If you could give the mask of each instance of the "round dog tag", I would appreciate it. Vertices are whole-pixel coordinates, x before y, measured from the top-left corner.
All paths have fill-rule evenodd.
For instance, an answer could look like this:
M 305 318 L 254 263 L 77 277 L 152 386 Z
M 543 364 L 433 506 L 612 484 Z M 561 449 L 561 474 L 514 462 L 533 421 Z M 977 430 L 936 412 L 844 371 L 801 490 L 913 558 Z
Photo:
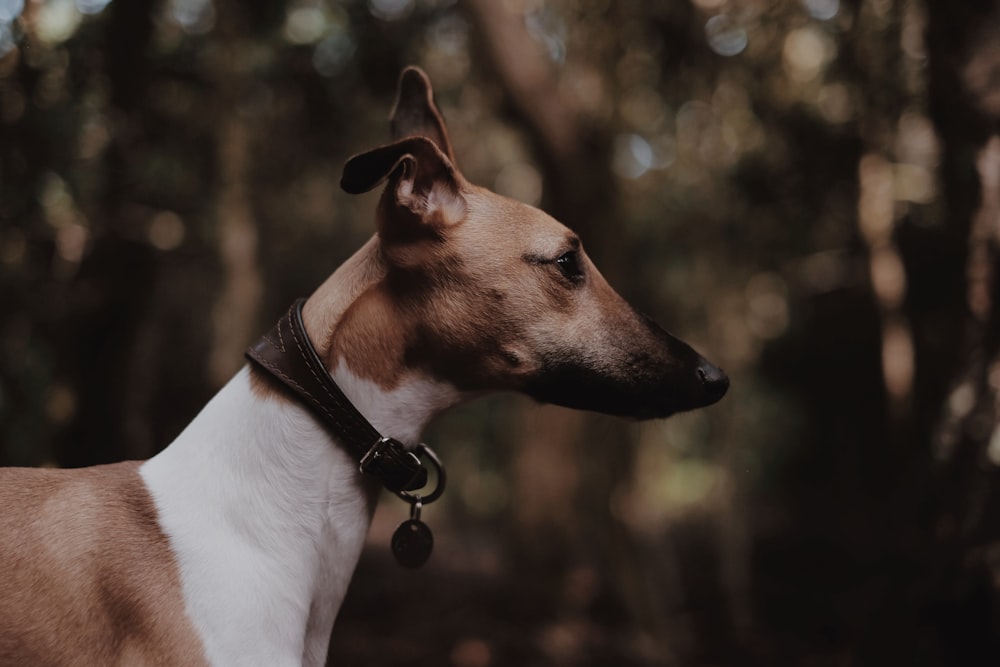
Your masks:
M 433 548 L 433 536 L 428 526 L 418 519 L 409 519 L 398 526 L 391 539 L 391 549 L 397 561 L 402 565 L 409 568 L 418 568 L 428 560 Z

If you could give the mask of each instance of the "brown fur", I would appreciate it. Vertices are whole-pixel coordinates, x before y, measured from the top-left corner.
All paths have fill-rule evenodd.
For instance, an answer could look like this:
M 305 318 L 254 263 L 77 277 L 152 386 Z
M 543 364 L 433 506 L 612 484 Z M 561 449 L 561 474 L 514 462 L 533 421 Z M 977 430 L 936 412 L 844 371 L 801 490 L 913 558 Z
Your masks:
M 580 289 L 568 289 L 551 260 L 563 252 L 580 248 L 579 240 L 569 230 L 539 210 L 500 197 L 464 182 L 461 191 L 469 212 L 460 224 L 441 224 L 438 238 L 401 243 L 378 236 L 381 271 L 371 274 L 373 281 L 343 313 L 329 342 L 331 368 L 337 365 L 337 351 L 352 350 L 347 362 L 353 373 L 391 390 L 413 369 L 447 381 L 464 390 L 517 389 L 521 375 L 538 369 L 526 347 L 533 342 L 530 332 L 544 322 L 564 333 L 552 339 L 562 343 L 607 325 L 607 315 L 628 308 L 580 250 L 581 259 L 588 271 L 588 283 Z M 334 297 L 321 288 L 310 303 Z
M 343 359 L 354 374 L 391 390 L 413 372 L 442 379 L 463 390 L 520 389 L 525 375 L 539 371 L 539 341 L 550 340 L 563 344 L 609 326 L 608 314 L 631 310 L 607 284 L 581 250 L 579 240 L 570 230 L 539 210 L 470 184 L 457 169 L 446 126 L 434 103 L 429 81 L 421 71 L 411 68 L 403 73 L 391 121 L 394 143 L 354 156 L 347 164 L 341 184 L 349 192 L 363 192 L 388 179 L 376 213 L 377 236 L 312 296 L 305 308 L 306 329 L 331 369 L 347 349 L 352 353 Z M 589 275 L 582 289 L 569 288 L 552 261 L 562 253 L 577 249 Z M 644 335 L 644 326 L 634 318 L 624 336 Z M 343 276 L 352 278 L 347 295 L 341 287 Z
M 206 664 L 200 640 L 185 613 L 178 568 L 166 537 L 158 525 L 156 508 L 138 472 L 139 461 L 74 470 L 0 468 L 0 579 L 0 665 L 173 665 L 194 666 Z
M 391 390 L 411 374 L 435 378 L 470 395 L 493 390 L 520 390 L 544 402 L 641 418 L 659 417 L 713 403 L 726 393 L 728 378 L 689 347 L 631 308 L 606 282 L 585 254 L 578 238 L 566 227 L 539 210 L 470 184 L 458 171 L 445 124 L 434 103 L 429 81 L 421 71 L 409 67 L 402 76 L 391 123 L 394 142 L 354 156 L 346 163 L 340 185 L 349 193 L 367 192 L 385 183 L 376 213 L 377 236 L 357 261 L 377 268 L 355 282 L 355 296 L 319 329 L 327 344 L 325 357 L 332 369 L 343 360 L 354 374 Z M 313 310 L 342 299 L 327 282 L 310 300 Z

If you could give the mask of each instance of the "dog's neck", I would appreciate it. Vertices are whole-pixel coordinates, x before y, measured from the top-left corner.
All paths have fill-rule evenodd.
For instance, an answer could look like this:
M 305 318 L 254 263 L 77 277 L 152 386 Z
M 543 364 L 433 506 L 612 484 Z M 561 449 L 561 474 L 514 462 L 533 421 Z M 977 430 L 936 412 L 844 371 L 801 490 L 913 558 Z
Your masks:
M 178 557 L 187 609 L 202 633 L 208 658 L 221 664 L 250 664 L 287 651 L 298 641 L 304 664 L 323 664 L 332 625 L 363 546 L 378 495 L 378 486 L 358 473 L 358 464 L 310 411 L 245 368 L 224 387 L 172 445 L 142 466 L 142 473 L 160 511 L 160 520 Z M 359 375 L 346 361 L 353 353 L 336 334 L 344 313 L 381 279 L 382 270 L 374 239 L 339 269 L 307 302 L 304 313 L 307 330 L 322 358 L 334 360 L 333 378 L 361 413 L 383 434 L 414 445 L 425 424 L 436 414 L 458 401 L 460 396 L 448 386 L 407 373 L 391 389 Z M 262 642 L 280 638 L 282 646 L 246 646 L 247 627 L 260 628 L 251 634 Z
M 373 296 L 384 281 L 386 270 L 376 235 L 315 291 L 303 308 L 303 322 L 319 357 L 324 360 L 334 380 L 352 403 L 380 433 L 411 446 L 416 444 L 425 425 L 434 416 L 466 398 L 449 384 L 437 381 L 403 367 L 403 342 L 399 334 L 401 325 L 387 306 L 384 296 Z

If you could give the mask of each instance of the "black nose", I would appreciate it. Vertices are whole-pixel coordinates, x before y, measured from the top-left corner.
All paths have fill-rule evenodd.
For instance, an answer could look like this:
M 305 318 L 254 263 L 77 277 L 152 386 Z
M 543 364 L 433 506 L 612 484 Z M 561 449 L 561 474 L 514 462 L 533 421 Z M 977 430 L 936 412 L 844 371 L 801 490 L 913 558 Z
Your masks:
M 705 393 L 706 405 L 714 403 L 723 397 L 728 390 L 730 382 L 728 377 L 723 370 L 704 360 L 697 368 L 696 373 L 702 384 L 703 389 Z

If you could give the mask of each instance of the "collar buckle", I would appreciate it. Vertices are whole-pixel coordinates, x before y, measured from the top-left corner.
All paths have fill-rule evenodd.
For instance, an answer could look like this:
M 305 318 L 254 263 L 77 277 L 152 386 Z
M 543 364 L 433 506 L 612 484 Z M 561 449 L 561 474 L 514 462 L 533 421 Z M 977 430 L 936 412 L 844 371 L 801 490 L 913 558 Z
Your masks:
M 416 454 L 406 449 L 403 444 L 391 437 L 380 437 L 362 457 L 359 464 L 359 469 L 362 473 L 374 476 L 380 479 L 385 487 L 395 493 L 420 489 L 427 484 L 427 473 Z

